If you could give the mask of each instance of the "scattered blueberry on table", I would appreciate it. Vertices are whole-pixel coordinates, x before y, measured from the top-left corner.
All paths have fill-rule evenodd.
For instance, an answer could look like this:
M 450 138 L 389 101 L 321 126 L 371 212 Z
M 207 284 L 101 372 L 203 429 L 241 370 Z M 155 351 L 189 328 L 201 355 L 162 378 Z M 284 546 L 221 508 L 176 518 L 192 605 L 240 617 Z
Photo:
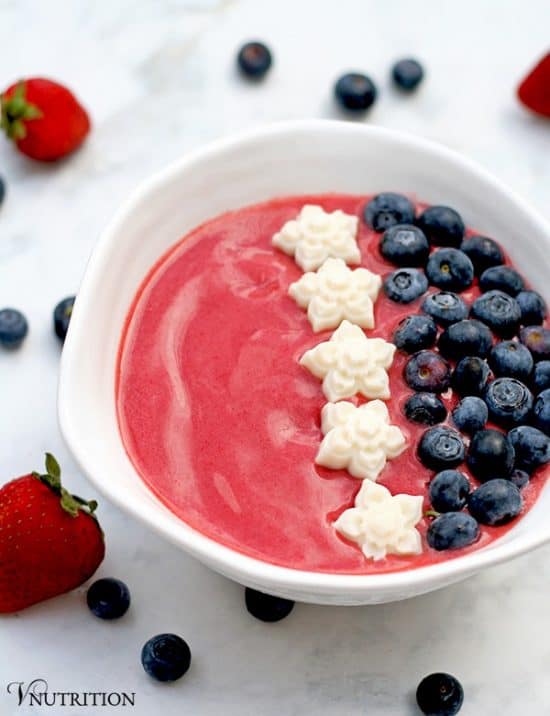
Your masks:
M 126 584 L 120 580 L 115 578 L 103 578 L 95 581 L 89 588 L 86 597 L 88 606 L 90 610 L 96 617 L 106 620 L 118 619 L 126 613 L 130 605 L 130 593 Z
M 268 594 L 249 588 L 245 588 L 245 601 L 246 607 L 249 613 L 258 620 L 270 623 L 277 622 L 287 617 L 292 611 L 294 607 L 294 601 Z
M 401 224 L 409 225 L 414 223 L 415 219 L 415 207 L 409 198 L 401 194 L 390 192 L 385 192 L 374 196 L 366 205 L 364 211 L 364 218 L 366 223 L 377 232 L 383 232 L 394 225 Z
M 71 296 L 64 299 L 57 304 L 54 310 L 53 318 L 54 324 L 54 331 L 58 338 L 63 342 L 65 339 L 69 326 L 75 300 L 76 296 Z
M 343 75 L 338 79 L 334 87 L 334 94 L 337 101 L 341 107 L 348 111 L 355 112 L 363 112 L 370 108 L 376 100 L 378 92 L 376 86 L 370 77 L 364 74 L 356 72 L 351 72 Z
M 432 317 L 437 324 L 443 327 L 447 327 L 452 324 L 467 318 L 469 311 L 467 304 L 460 296 L 453 292 L 449 291 L 440 291 L 428 295 L 424 300 L 421 307 L 422 311 Z
M 432 347 L 435 343 L 437 335 L 437 327 L 433 319 L 429 316 L 415 314 L 406 317 L 399 323 L 393 334 L 393 341 L 398 349 L 407 353 L 414 353 L 420 350 Z
M 439 551 L 457 549 L 463 548 L 472 544 L 478 539 L 480 530 L 478 522 L 472 516 L 460 511 L 453 511 L 444 513 L 435 518 L 430 524 L 427 531 L 427 540 L 430 547 Z
M 460 710 L 464 700 L 464 694 L 463 689 L 459 681 L 452 675 L 445 673 L 434 673 L 425 677 L 418 686 L 416 693 L 416 701 L 421 711 L 427 716 L 455 716 Z
M 6 185 L 4 180 L 0 175 L 0 206 L 1 206 L 4 200 L 6 193 Z
M 424 78 L 424 70 L 420 62 L 412 58 L 406 58 L 398 61 L 393 65 L 391 73 L 393 81 L 398 88 L 406 92 L 411 92 L 417 88 Z
M 447 416 L 447 410 L 444 403 L 439 396 L 434 393 L 424 392 L 415 392 L 406 401 L 404 405 L 404 412 L 407 419 L 412 422 L 429 426 L 435 425 L 444 421 Z
M 27 320 L 23 314 L 16 309 L 10 308 L 5 308 L 0 311 L 0 346 L 6 349 L 16 349 L 21 346 L 28 333 L 29 328 Z
M 396 224 L 387 229 L 384 233 L 380 245 L 380 252 L 385 258 L 396 266 L 407 267 L 418 267 L 425 266 L 428 259 L 430 248 L 427 238 L 419 228 L 412 225 L 402 224 Z
M 155 635 L 144 644 L 141 654 L 141 661 L 145 672 L 157 681 L 168 682 L 174 681 L 182 677 L 189 669 L 191 662 L 191 652 L 187 643 L 177 635 L 169 633 Z
M 447 206 L 435 205 L 424 210 L 418 218 L 416 223 L 422 230 L 427 237 L 431 244 L 438 246 L 446 246 L 458 248 L 462 241 L 465 229 L 464 223 L 460 215 L 453 209 Z
M 396 302 L 405 304 L 413 301 L 420 297 L 428 289 L 428 282 L 426 276 L 421 270 L 414 268 L 402 268 L 393 272 L 384 278 L 383 283 L 383 288 L 386 295 L 389 299 Z
M 426 275 L 430 284 L 444 290 L 460 292 L 471 286 L 474 278 L 474 270 L 472 262 L 467 255 L 458 249 L 451 247 L 445 247 L 436 250 L 431 254 L 426 265 Z
M 237 56 L 237 64 L 240 71 L 243 75 L 250 79 L 258 80 L 264 78 L 272 64 L 273 60 L 271 51 L 263 42 L 257 41 L 251 41 L 243 45 L 240 49 Z

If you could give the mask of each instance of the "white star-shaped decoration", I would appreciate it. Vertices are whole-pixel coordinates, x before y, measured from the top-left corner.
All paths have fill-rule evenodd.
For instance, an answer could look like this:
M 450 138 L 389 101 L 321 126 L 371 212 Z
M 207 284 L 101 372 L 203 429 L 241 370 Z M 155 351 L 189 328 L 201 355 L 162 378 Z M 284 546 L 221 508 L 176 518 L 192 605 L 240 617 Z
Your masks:
M 323 408 L 321 414 L 321 428 L 324 436 L 315 460 L 317 464 L 332 469 L 346 469 L 354 477 L 376 481 L 386 464 L 387 459 L 396 458 L 406 447 L 406 439 L 399 427 L 390 424 L 387 406 L 381 400 L 374 400 L 357 407 L 349 402 L 327 403 Z
M 305 271 L 317 270 L 328 257 L 338 257 L 350 264 L 358 264 L 361 260 L 361 255 L 356 239 L 358 223 L 357 216 L 349 215 L 340 210 L 329 213 L 324 211 L 322 207 L 317 205 L 304 205 L 297 218 L 286 222 L 280 230 L 272 238 L 272 244 L 287 254 L 293 256 L 297 264 Z
M 358 393 L 369 399 L 381 398 L 386 399 L 390 398 L 389 380 L 387 369 L 391 366 L 396 348 L 394 345 L 380 338 L 367 338 L 363 330 L 344 320 L 328 341 L 323 342 L 304 353 L 299 362 L 309 370 L 313 375 L 322 380 L 323 391 L 328 400 L 332 402 L 351 397 Z
M 365 557 L 375 560 L 383 559 L 387 554 L 409 555 L 422 553 L 421 535 L 415 527 L 422 518 L 423 497 L 404 494 L 392 495 L 386 487 L 365 480 L 355 499 L 355 507 L 345 510 L 335 522 L 334 527 L 339 533 L 360 546 Z
M 308 318 L 315 332 L 337 327 L 345 319 L 364 328 L 374 328 L 373 305 L 377 298 L 381 287 L 382 281 L 380 276 L 363 267 L 351 270 L 342 259 L 328 258 L 316 272 L 307 272 L 297 281 L 290 285 L 289 293 L 299 306 L 307 309 Z

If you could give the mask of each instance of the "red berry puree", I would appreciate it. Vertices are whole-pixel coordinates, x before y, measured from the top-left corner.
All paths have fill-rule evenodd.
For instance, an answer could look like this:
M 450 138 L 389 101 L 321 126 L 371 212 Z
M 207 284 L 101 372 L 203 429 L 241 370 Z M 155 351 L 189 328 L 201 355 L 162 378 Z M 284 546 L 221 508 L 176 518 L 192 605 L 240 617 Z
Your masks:
M 360 216 L 367 198 L 344 195 L 286 197 L 230 212 L 205 223 L 187 235 L 154 266 L 143 283 L 128 317 L 120 349 L 116 394 L 119 425 L 125 448 L 139 475 L 164 504 L 188 525 L 214 540 L 247 555 L 285 567 L 314 571 L 351 574 L 378 573 L 408 569 L 440 562 L 484 546 L 503 535 L 515 522 L 499 527 L 482 526 L 480 539 L 468 548 L 438 552 L 428 546 L 424 537 L 431 518 L 426 517 L 417 525 L 423 540 L 423 553 L 409 556 L 389 555 L 380 561 L 366 559 L 358 546 L 337 534 L 332 522 L 352 504 L 362 482 L 346 473 L 316 466 L 314 461 L 321 441 L 320 412 L 326 401 L 319 380 L 297 362 L 306 350 L 329 338 L 333 331 L 314 334 L 305 313 L 287 293 L 289 285 L 304 274 L 292 258 L 272 246 L 271 237 L 307 203 Z M 387 401 L 391 422 L 401 427 L 409 446 L 399 457 L 388 461 L 378 480 L 392 492 L 425 496 L 425 510 L 430 508 L 426 487 L 433 474 L 416 458 L 416 446 L 426 427 L 406 420 L 402 405 L 412 392 L 401 375 L 408 356 L 397 352 L 390 370 L 391 399 Z M 394 328 L 403 317 L 418 312 L 421 299 L 405 306 L 388 300 L 382 290 L 375 304 L 376 329 L 365 333 L 391 341 Z M 363 266 L 383 276 L 395 269 L 379 254 L 380 237 L 360 219 L 358 239 Z M 549 471 L 543 467 L 522 490 L 525 512 L 535 502 Z M 480 294 L 476 278 L 473 287 L 461 294 L 468 303 Z M 449 410 L 458 400 L 449 391 L 443 398 Z M 473 488 L 478 485 L 464 464 L 458 468 L 469 476 Z

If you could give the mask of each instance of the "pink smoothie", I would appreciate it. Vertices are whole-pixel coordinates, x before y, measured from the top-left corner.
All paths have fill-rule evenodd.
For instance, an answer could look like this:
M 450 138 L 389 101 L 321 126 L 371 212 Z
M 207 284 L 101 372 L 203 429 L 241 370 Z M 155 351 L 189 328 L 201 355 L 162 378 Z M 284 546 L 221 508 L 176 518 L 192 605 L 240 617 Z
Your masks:
M 331 523 L 352 503 L 361 483 L 346 472 L 316 467 L 314 460 L 321 440 L 320 411 L 326 401 L 319 381 L 297 362 L 305 351 L 331 336 L 332 331 L 314 334 L 305 314 L 287 294 L 288 286 L 303 274 L 292 258 L 273 248 L 270 237 L 306 203 L 320 204 L 327 211 L 338 209 L 361 216 L 366 197 L 339 195 L 287 197 L 230 212 L 207 222 L 189 234 L 155 265 L 142 285 L 129 314 L 121 343 L 116 396 L 120 431 L 130 459 L 146 484 L 183 521 L 212 539 L 252 557 L 295 569 L 354 574 L 395 571 L 443 561 L 488 544 L 514 525 L 483 529 L 479 541 L 465 550 L 438 552 L 428 547 L 424 537 L 430 518 L 418 525 L 424 540 L 423 554 L 409 557 L 391 556 L 377 562 L 365 559 L 359 548 L 338 535 Z M 401 376 L 406 357 L 398 353 L 390 370 L 391 399 L 388 403 L 391 420 L 405 432 L 409 447 L 401 456 L 388 462 L 378 481 L 393 493 L 425 494 L 432 474 L 416 459 L 416 445 L 425 428 L 406 421 L 401 407 L 411 392 Z M 366 334 L 391 340 L 394 328 L 403 317 L 418 311 L 418 304 L 398 305 L 381 294 L 375 306 L 376 329 Z M 382 276 L 395 269 L 378 252 L 380 237 L 360 220 L 359 241 L 363 265 Z M 540 471 L 522 491 L 527 511 L 539 494 L 549 470 Z M 468 301 L 480 293 L 476 286 L 461 295 Z M 446 404 L 450 408 L 457 399 L 448 394 Z

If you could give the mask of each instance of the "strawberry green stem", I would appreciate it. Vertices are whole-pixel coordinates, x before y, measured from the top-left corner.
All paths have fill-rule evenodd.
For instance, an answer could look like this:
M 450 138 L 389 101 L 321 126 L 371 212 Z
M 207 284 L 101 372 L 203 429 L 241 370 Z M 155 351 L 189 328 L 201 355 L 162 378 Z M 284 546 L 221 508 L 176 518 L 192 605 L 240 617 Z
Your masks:
M 63 509 L 73 517 L 78 515 L 79 510 L 93 516 L 97 506 L 97 501 L 93 500 L 87 501 L 67 491 L 61 484 L 61 470 L 57 461 L 51 453 L 46 453 L 45 462 L 46 472 L 42 474 L 35 472 L 32 473 L 34 477 L 38 479 L 60 497 L 60 503 Z
M 26 100 L 26 85 L 24 81 L 19 81 L 10 97 L 4 94 L 0 97 L 0 128 L 5 131 L 9 139 L 16 141 L 24 139 L 27 133 L 25 122 L 42 117 L 42 112 L 37 106 L 31 103 Z

